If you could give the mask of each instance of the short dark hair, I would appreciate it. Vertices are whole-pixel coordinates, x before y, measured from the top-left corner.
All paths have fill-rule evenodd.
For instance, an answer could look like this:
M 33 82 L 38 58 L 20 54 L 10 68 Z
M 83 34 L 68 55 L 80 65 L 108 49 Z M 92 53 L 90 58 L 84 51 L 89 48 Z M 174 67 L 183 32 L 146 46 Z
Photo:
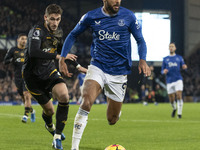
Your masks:
M 48 5 L 45 11 L 46 16 L 47 15 L 54 14 L 58 14 L 62 15 L 63 11 L 61 7 L 59 5 L 55 4 L 52 4 Z
M 17 40 L 18 39 L 22 36 L 28 36 L 24 33 L 22 33 L 18 34 Z
M 174 42 L 170 42 L 170 44 L 174 44 L 176 47 L 176 43 Z

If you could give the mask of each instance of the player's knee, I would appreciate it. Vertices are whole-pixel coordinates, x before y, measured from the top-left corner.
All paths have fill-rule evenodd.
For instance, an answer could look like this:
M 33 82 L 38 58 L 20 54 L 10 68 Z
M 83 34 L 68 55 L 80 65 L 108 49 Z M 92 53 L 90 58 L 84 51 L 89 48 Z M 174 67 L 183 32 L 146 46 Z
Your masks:
M 59 94 L 57 97 L 58 101 L 62 103 L 66 103 L 69 102 L 69 95 L 64 93 L 63 94 Z
M 178 100 L 182 99 L 182 96 L 178 94 L 177 97 Z
M 48 116 L 53 116 L 55 112 L 54 113 L 54 109 L 47 109 L 46 111 L 45 109 L 45 114 Z
M 81 108 L 82 108 L 87 111 L 90 111 L 91 108 L 93 103 L 92 102 L 91 98 L 89 97 L 91 96 L 85 95 L 84 95 L 82 99 L 82 101 Z

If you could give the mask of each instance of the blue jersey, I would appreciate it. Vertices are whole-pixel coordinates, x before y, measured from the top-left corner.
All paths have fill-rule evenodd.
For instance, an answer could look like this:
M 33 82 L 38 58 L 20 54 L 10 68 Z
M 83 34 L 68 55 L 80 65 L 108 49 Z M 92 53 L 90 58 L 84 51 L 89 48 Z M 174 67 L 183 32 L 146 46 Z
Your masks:
M 86 75 L 87 74 L 81 73 L 80 74 L 79 73 L 77 77 L 79 81 L 79 85 L 82 86 L 84 79 Z
M 99 68 L 104 72 L 113 75 L 125 75 L 130 73 L 131 71 L 132 60 L 131 59 L 131 43 L 130 34 L 132 33 L 137 42 L 138 46 L 138 52 L 140 59 L 146 60 L 146 56 L 147 50 L 145 42 L 141 31 L 141 27 L 136 18 L 133 12 L 125 8 L 121 7 L 116 15 L 111 16 L 107 14 L 103 11 L 103 7 L 90 11 L 84 15 L 74 29 L 70 33 L 67 37 L 64 43 L 62 50 L 61 57 L 65 57 L 70 50 L 75 41 L 76 37 L 88 28 L 91 28 L 93 33 L 93 41 L 91 47 L 91 57 L 92 55 L 91 63 Z
M 163 59 L 162 67 L 161 72 L 163 74 L 164 69 L 168 69 L 168 73 L 166 75 L 166 81 L 167 83 L 171 83 L 179 80 L 182 80 L 182 76 L 181 75 L 180 70 L 185 63 L 182 57 L 183 56 L 178 55 L 174 55 L 172 56 L 168 56 Z

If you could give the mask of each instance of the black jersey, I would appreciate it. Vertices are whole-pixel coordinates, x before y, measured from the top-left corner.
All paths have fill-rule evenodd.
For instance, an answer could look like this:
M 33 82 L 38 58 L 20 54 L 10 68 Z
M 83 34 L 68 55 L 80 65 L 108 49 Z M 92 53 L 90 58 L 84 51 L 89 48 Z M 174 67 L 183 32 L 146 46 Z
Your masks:
M 7 64 L 11 63 L 12 62 L 14 66 L 15 78 L 22 78 L 22 66 L 24 63 L 24 57 L 25 49 L 21 49 L 17 47 L 15 47 L 11 48 L 10 50 L 8 50 L 6 55 L 4 59 L 4 63 Z
M 56 68 L 54 60 L 55 60 L 57 53 L 60 53 L 61 51 L 62 46 L 63 42 L 62 38 L 63 34 L 62 30 L 59 28 L 53 33 L 52 33 L 45 28 L 44 25 L 35 25 L 30 31 L 28 35 L 27 48 L 25 55 L 25 62 L 23 68 L 24 75 L 26 75 L 36 77 L 40 79 L 48 79 L 50 75 Z

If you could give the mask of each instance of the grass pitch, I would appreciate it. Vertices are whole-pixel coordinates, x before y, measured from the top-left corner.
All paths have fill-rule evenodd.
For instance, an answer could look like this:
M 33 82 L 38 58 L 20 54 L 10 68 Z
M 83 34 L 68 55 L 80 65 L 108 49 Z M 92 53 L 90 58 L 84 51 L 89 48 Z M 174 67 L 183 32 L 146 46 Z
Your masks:
M 123 104 L 121 117 L 117 124 L 113 126 L 109 126 L 106 119 L 106 109 L 107 105 L 94 105 L 89 116 L 89 120 L 80 144 L 80 150 L 104 150 L 109 145 L 118 143 L 123 146 L 128 150 L 200 150 L 200 104 L 189 103 L 185 103 L 183 110 L 183 119 L 171 118 L 171 112 L 172 110 L 170 104 L 159 104 L 157 107 L 152 104 L 145 106 L 141 104 Z M 41 116 L 42 110 L 40 106 L 33 106 L 36 111 L 36 122 L 31 124 L 30 120 L 25 124 L 20 121 L 24 111 L 24 106 L 0 106 L 0 150 L 51 150 L 52 136 L 46 130 Z M 73 121 L 79 106 L 75 105 L 71 105 L 70 107 L 68 120 L 64 132 L 66 140 L 62 142 L 64 150 L 70 150 L 71 146 L 71 141 L 73 126 Z

